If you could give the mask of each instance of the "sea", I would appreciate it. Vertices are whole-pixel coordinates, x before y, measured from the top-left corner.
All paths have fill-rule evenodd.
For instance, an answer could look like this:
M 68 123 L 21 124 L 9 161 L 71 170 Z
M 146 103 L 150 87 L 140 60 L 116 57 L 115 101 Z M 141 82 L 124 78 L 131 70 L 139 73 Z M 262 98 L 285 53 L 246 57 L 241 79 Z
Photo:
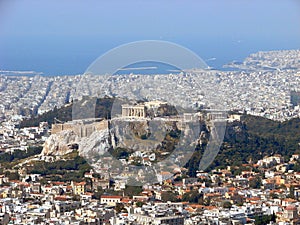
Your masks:
M 2 47 L 0 50 L 5 53 L 0 58 L 0 71 L 21 71 L 21 73 L 10 73 L 13 75 L 25 75 L 27 70 L 29 75 L 37 74 L 46 76 L 69 75 L 74 75 L 83 74 L 86 70 L 95 60 L 106 52 L 113 48 L 136 40 L 129 39 L 125 40 L 120 39 L 108 40 L 93 40 L 75 39 L 67 42 L 57 41 L 50 44 L 44 44 L 39 40 L 31 39 L 26 41 L 22 44 L 12 45 L 6 45 L 9 47 Z M 300 40 L 282 40 L 279 38 L 272 40 L 234 40 L 230 38 L 215 38 L 205 40 L 196 38 L 190 39 L 166 40 L 180 45 L 192 51 L 200 57 L 211 69 L 224 70 L 231 70 L 222 66 L 232 62 L 241 62 L 252 53 L 260 51 L 300 49 Z M 137 74 L 160 74 L 181 72 L 180 68 L 158 62 L 142 62 L 135 64 L 127 65 L 120 69 L 116 74 L 128 74 L 132 73 Z M 0 74 L 11 74 L 8 72 L 1 72 Z

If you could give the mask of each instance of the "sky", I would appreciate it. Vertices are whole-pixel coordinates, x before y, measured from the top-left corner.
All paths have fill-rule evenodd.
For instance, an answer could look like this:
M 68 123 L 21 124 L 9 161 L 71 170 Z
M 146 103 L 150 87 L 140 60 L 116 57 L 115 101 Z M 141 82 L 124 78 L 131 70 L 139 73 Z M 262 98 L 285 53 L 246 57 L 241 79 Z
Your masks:
M 173 42 L 192 50 L 211 66 L 217 68 L 224 64 L 234 60 L 242 61 L 248 54 L 260 51 L 291 49 L 300 49 L 300 2 L 296 0 L 195 0 L 188 1 L 170 0 L 89 0 L 85 1 L 73 0 L 0 0 L 0 70 L 32 70 L 49 75 L 82 74 L 94 60 L 112 48 L 134 41 L 149 40 L 161 40 Z

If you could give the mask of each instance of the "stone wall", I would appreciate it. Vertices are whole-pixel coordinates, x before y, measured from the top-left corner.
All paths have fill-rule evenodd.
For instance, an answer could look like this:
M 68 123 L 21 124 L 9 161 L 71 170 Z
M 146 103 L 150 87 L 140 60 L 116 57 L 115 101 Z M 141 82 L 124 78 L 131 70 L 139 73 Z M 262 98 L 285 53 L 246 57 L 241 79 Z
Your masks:
M 108 120 L 101 120 L 103 121 L 99 121 L 90 123 L 84 123 L 84 121 L 80 121 L 72 122 L 61 124 L 54 124 L 52 125 L 51 134 L 55 134 L 65 130 L 71 130 L 75 133 L 80 137 L 87 137 L 91 135 L 94 131 L 98 131 L 107 129 L 108 127 Z

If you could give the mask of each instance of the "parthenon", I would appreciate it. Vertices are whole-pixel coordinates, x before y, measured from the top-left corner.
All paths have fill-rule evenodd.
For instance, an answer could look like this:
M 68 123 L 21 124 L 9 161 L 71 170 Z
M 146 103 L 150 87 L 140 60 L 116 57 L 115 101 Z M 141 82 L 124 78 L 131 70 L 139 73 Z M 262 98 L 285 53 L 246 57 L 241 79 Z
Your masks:
M 122 117 L 136 117 L 145 118 L 146 116 L 146 112 L 145 105 L 143 104 L 139 104 L 141 105 L 122 105 Z

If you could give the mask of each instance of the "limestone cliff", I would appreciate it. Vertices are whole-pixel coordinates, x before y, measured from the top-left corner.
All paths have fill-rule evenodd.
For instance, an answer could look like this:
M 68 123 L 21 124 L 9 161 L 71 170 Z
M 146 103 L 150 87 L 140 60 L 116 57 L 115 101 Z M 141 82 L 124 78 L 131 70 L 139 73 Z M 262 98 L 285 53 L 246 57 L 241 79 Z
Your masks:
M 138 121 L 131 121 L 120 120 L 112 122 L 109 129 L 98 130 L 93 132 L 90 136 L 80 138 L 73 130 L 65 130 L 51 135 L 46 141 L 41 155 L 56 155 L 58 156 L 66 154 L 74 150 L 74 146 L 78 146 L 79 155 L 90 158 L 92 156 L 96 154 L 101 155 L 113 148 L 119 147 L 128 149 L 132 151 L 145 151 L 147 152 L 156 150 L 168 133 L 173 130 L 178 130 L 176 122 L 148 121 L 144 120 Z
M 97 131 L 93 132 L 91 136 L 89 137 L 82 138 L 79 143 L 79 155 L 87 159 L 88 162 L 93 163 L 97 161 L 98 157 L 103 155 L 107 152 L 108 152 L 112 145 L 111 142 L 111 136 L 108 129 L 104 129 L 106 130 Z
M 60 132 L 56 134 L 53 134 L 45 141 L 43 149 L 41 155 L 46 155 L 59 156 L 67 154 L 71 152 L 78 147 L 79 140 L 78 136 L 72 131 L 70 130 L 66 130 Z
M 177 130 L 176 122 L 171 121 L 171 122 L 150 120 L 133 121 L 120 120 L 111 122 L 111 127 L 110 131 L 112 138 L 112 144 L 116 147 L 124 148 L 129 149 L 133 151 L 154 151 L 161 143 L 164 139 L 168 132 L 172 130 Z

